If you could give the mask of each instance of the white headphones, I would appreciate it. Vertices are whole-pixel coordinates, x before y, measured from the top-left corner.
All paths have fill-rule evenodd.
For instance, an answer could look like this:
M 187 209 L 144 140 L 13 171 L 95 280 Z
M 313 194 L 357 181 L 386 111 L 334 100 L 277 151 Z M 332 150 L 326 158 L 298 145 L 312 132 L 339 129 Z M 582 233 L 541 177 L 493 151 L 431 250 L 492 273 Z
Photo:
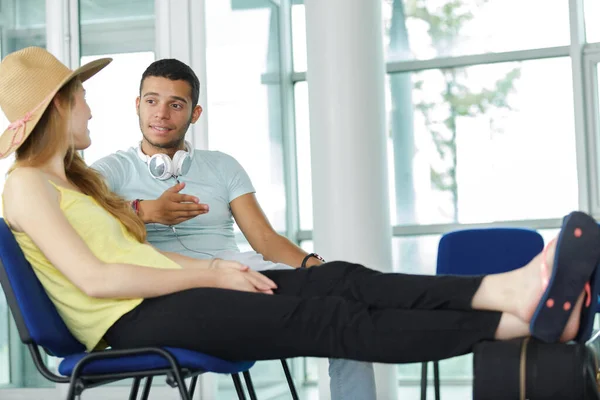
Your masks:
M 137 151 L 139 158 L 147 164 L 149 173 L 156 179 L 161 180 L 166 180 L 172 177 L 178 177 L 186 174 L 190 168 L 193 155 L 193 148 L 189 142 L 185 141 L 185 150 L 180 150 L 176 152 L 172 159 L 167 155 L 162 153 L 158 153 L 150 157 L 148 155 L 144 154 L 141 148 L 141 144 L 138 146 Z

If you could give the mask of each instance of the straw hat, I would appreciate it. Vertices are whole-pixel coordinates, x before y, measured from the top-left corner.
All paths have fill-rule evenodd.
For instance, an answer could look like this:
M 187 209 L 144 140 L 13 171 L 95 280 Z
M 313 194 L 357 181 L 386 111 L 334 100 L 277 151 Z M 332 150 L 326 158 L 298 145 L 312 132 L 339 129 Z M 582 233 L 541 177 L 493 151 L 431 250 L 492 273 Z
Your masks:
M 6 157 L 12 153 L 25 141 L 39 121 L 54 97 L 59 90 L 75 77 L 79 77 L 82 82 L 88 79 L 102 69 L 113 60 L 109 58 L 99 59 L 91 62 L 73 71 L 64 65 L 46 50 L 38 47 L 29 47 L 10 54 L 0 63 L 0 107 L 10 122 L 9 126 L 0 137 L 0 159 Z

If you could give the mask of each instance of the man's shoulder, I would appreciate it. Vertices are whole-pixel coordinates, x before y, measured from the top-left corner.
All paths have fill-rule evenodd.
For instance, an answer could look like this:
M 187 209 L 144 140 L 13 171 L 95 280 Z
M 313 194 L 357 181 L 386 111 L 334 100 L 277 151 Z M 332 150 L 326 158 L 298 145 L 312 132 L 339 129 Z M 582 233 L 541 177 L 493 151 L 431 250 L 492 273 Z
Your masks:
M 234 157 L 226 153 L 220 151 L 214 150 L 203 150 L 195 149 L 194 152 L 194 158 L 200 162 L 204 162 L 210 165 L 215 166 L 221 167 L 233 164 L 238 164 Z
M 231 158 L 233 157 L 221 151 L 215 150 L 207 150 L 195 149 L 194 152 L 194 157 L 213 160 L 218 160 Z

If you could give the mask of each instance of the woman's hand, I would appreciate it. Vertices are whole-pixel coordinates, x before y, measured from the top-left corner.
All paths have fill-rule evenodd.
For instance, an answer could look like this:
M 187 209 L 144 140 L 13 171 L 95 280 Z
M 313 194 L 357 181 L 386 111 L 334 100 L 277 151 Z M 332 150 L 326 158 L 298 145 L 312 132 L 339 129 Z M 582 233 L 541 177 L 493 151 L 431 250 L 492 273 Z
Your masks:
M 217 287 L 226 289 L 269 294 L 273 294 L 273 290 L 277 288 L 276 284 L 270 279 L 258 272 L 252 270 L 247 266 L 235 261 L 229 261 L 216 258 L 210 262 L 209 268 L 217 270 L 218 274 L 216 279 Z

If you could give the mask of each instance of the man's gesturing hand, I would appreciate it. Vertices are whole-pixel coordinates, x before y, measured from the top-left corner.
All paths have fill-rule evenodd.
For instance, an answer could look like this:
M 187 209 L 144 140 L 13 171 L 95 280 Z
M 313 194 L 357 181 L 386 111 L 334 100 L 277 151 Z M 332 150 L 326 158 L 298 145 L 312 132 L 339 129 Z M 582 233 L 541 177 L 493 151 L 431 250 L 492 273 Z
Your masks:
M 166 225 L 175 225 L 200 215 L 207 213 L 209 210 L 209 205 L 199 203 L 199 199 L 193 196 L 179 193 L 185 187 L 185 183 L 178 183 L 165 191 L 157 200 L 145 200 L 139 203 L 139 214 L 145 223 L 154 222 Z

